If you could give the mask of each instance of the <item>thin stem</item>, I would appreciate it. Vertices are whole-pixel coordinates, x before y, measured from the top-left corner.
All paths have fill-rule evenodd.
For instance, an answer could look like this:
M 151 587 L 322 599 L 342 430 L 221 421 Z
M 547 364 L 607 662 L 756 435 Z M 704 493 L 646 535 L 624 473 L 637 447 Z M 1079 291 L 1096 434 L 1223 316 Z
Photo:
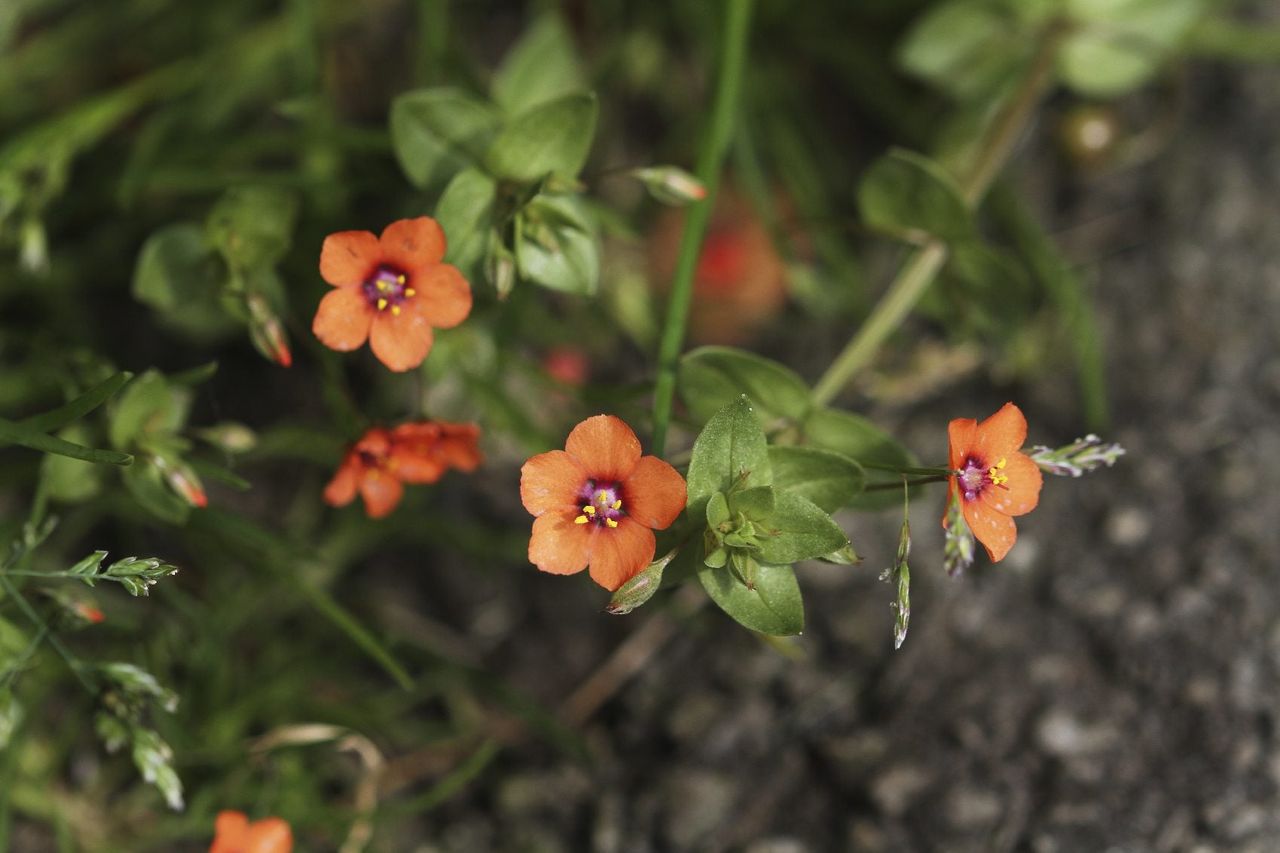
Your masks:
M 714 205 L 719 183 L 719 177 L 735 121 L 745 62 L 749 25 L 753 0 L 726 0 L 727 22 L 725 39 L 720 56 L 718 81 L 709 129 L 699 153 L 696 175 L 708 192 L 705 199 L 691 206 L 683 235 L 659 350 L 654 406 L 653 454 L 662 457 L 672 409 L 678 359 L 685 335 L 697 261 Z
M 915 253 L 900 271 L 870 315 L 815 385 L 812 397 L 815 406 L 827 405 L 861 368 L 866 365 L 891 333 L 897 329 L 928 288 L 946 260 L 948 253 L 947 244 L 933 238 Z M 1062 30 L 1056 23 L 1045 30 L 1036 59 L 1019 88 L 992 124 L 978 148 L 981 153 L 968 178 L 961 186 L 963 198 L 972 209 L 978 205 L 1012 153 L 1051 78 L 1057 47 Z
M 863 468 L 901 474 L 931 476 L 950 476 L 954 474 L 951 469 L 939 466 L 933 467 L 908 467 L 870 462 L 859 462 Z
M 6 593 L 39 631 L 47 635 L 47 641 L 64 660 L 80 682 L 92 695 L 97 695 L 98 690 L 84 673 L 84 664 L 70 652 L 50 629 L 47 623 L 21 594 L 8 578 L 8 572 L 0 572 L 0 584 Z
M 891 489 L 898 489 L 904 486 L 909 487 L 934 483 L 939 482 L 945 482 L 950 479 L 950 476 L 934 475 L 936 476 L 923 477 L 912 479 L 903 478 L 901 483 L 897 482 L 876 483 L 865 486 L 864 491 L 879 491 Z

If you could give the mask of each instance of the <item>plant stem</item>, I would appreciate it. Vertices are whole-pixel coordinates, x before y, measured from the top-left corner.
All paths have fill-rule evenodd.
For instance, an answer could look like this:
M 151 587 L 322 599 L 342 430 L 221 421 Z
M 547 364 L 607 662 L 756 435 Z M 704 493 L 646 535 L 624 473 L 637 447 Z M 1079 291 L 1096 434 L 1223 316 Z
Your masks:
M 891 333 L 897 329 L 928 288 L 946 260 L 949 250 L 943 241 L 932 239 L 911 256 L 865 321 L 815 385 L 812 397 L 815 406 L 827 405 L 871 358 Z M 1056 50 L 1062 30 L 1054 23 L 1045 31 L 1035 60 L 1018 89 L 991 125 L 978 147 L 980 154 L 961 190 L 966 203 L 973 209 L 979 204 L 997 175 L 1007 162 L 1051 79 Z
M 749 25 L 753 0 L 726 0 L 727 20 L 725 39 L 720 53 L 718 79 L 709 129 L 699 152 L 696 175 L 708 192 L 706 198 L 691 206 L 683 235 L 659 350 L 654 406 L 653 454 L 662 457 L 672 409 L 678 360 L 685 336 L 695 270 L 718 190 L 719 177 L 735 121 L 745 62 Z
M 907 467 L 869 462 L 859 462 L 863 468 L 900 474 L 930 476 L 951 476 L 954 472 L 950 469 L 941 466 L 929 467 Z
M 938 482 L 945 482 L 950 479 L 950 475 L 933 475 L 935 476 L 922 477 L 914 479 L 909 479 L 903 478 L 902 482 L 894 482 L 876 483 L 865 486 L 864 491 L 879 491 L 891 489 L 899 489 L 905 486 L 910 487 Z
M 13 600 L 37 629 L 41 633 L 45 634 L 47 641 L 64 660 L 80 682 L 92 694 L 97 696 L 98 690 L 84 673 L 84 664 L 70 652 L 50 629 L 47 623 L 21 594 L 8 578 L 8 572 L 0 572 L 0 587 L 3 587 L 5 594 Z

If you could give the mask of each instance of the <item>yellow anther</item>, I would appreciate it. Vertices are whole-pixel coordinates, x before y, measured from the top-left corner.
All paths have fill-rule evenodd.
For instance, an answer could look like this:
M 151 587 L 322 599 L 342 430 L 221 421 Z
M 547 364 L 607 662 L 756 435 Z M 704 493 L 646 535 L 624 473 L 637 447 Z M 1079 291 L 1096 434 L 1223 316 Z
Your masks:
M 596 500 L 600 502 L 604 502 L 607 498 L 607 491 L 601 490 L 598 494 Z
M 989 478 L 994 485 L 1000 486 L 1008 482 L 1008 476 L 998 473 L 1007 466 L 1007 462 L 1006 458 L 1001 458 L 997 464 L 989 469 L 988 474 Z
M 397 283 L 403 285 L 406 281 L 406 276 L 403 274 L 399 274 L 397 277 Z
M 581 515 L 575 518 L 574 523 L 579 525 L 588 523 L 588 519 L 586 515 Z
M 384 310 L 388 304 L 388 300 L 384 298 L 379 298 L 377 302 L 377 306 L 378 310 Z
M 404 291 L 404 295 L 407 297 L 412 297 L 416 295 L 416 291 L 412 288 L 406 288 Z
M 586 505 L 582 507 L 582 511 L 588 515 L 595 515 L 597 511 L 596 507 L 593 505 Z
M 606 520 L 606 525 L 610 528 L 617 528 L 619 523 L 615 520 L 610 518 Z
M 394 316 L 399 316 L 402 310 L 400 306 L 398 305 L 392 307 L 391 311 Z
M 617 499 L 611 506 L 612 510 L 617 510 L 621 509 L 622 505 L 622 499 Z
M 388 289 L 389 285 L 385 280 L 377 279 L 376 286 L 379 291 L 385 291 Z

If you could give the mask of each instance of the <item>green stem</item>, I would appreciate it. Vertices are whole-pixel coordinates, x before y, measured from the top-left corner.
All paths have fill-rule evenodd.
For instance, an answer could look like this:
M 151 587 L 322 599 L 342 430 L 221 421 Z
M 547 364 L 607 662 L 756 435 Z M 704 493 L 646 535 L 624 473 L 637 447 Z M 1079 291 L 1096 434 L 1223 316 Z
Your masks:
M 693 288 L 694 273 L 717 194 L 720 173 L 735 122 L 744 69 L 753 0 L 726 0 L 727 20 L 725 39 L 720 56 L 718 80 L 709 129 L 699 152 L 696 175 L 708 192 L 706 198 L 691 207 L 683 235 L 659 350 L 654 406 L 653 454 L 662 457 L 672 410 L 678 360 L 684 340 Z
M 870 360 L 893 331 L 897 329 L 928 288 L 946 260 L 949 251 L 943 241 L 932 239 L 910 257 L 866 320 L 815 385 L 812 397 L 815 406 L 826 406 Z M 1045 30 L 1036 59 L 1018 89 L 992 124 L 977 149 L 981 152 L 961 190 L 966 203 L 973 209 L 981 202 L 992 182 L 1007 162 L 1051 79 L 1061 27 L 1055 24 Z
M 951 476 L 955 473 L 950 469 L 942 466 L 928 467 L 908 467 L 870 462 L 859 462 L 863 468 L 901 474 L 929 476 L 941 476 L 946 477 Z
M 934 475 L 936 476 L 923 477 L 912 479 L 903 478 L 902 482 L 894 482 L 876 483 L 865 486 L 864 491 L 878 491 L 908 487 L 948 481 L 951 475 Z
M 97 696 L 98 690 L 84 673 L 84 664 L 70 652 L 50 629 L 47 623 L 21 594 L 8 578 L 8 572 L 0 572 L 0 585 L 8 597 L 12 598 L 19 608 L 38 631 L 47 635 L 47 641 L 64 660 L 80 682 L 90 693 Z

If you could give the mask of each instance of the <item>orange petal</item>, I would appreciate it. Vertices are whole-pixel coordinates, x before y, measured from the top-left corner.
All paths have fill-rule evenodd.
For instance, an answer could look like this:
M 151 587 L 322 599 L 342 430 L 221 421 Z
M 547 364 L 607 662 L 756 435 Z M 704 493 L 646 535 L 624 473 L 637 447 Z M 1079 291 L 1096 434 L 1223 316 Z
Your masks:
M 524 463 L 521 470 L 520 490 L 522 502 L 527 511 L 536 516 L 555 511 L 568 511 L 577 507 L 579 493 L 587 478 L 584 472 L 567 452 L 556 450 L 533 456 Z
M 362 468 L 358 455 L 354 453 L 349 453 L 340 466 L 336 474 L 326 487 L 323 494 L 325 502 L 332 506 L 344 506 L 352 501 L 356 494 Z
M 1037 506 L 1043 478 L 1040 470 L 1034 461 L 1021 452 L 1002 457 L 1006 460 L 1006 467 L 1000 472 L 1009 478 L 1003 486 L 989 485 L 983 489 L 979 499 L 990 508 L 1008 516 L 1018 516 L 1028 513 Z
M 446 467 L 442 462 L 429 456 L 419 447 L 396 446 L 390 453 L 390 471 L 396 478 L 405 483 L 416 484 L 429 484 L 437 482 L 445 473 Z
M 392 371 L 401 372 L 415 368 L 420 365 L 430 351 L 433 341 L 433 332 L 424 317 L 417 311 L 408 310 L 396 315 L 388 311 L 379 312 L 373 319 L 370 340 L 371 349 L 379 360 Z
M 630 518 L 622 518 L 617 528 L 596 528 L 590 547 L 590 575 L 597 584 L 611 591 L 615 591 L 649 564 L 653 559 L 656 548 L 655 536 L 649 528 Z
M 293 837 L 288 823 L 279 818 L 266 818 L 253 823 L 249 828 L 244 840 L 243 853 L 291 853 L 293 846 Z
M 987 465 L 995 465 L 1001 457 L 1007 457 L 1021 448 L 1026 439 L 1027 425 L 1025 418 L 1019 408 L 1011 402 L 1005 404 L 1001 409 L 978 425 L 976 439 L 976 450 Z
M 483 462 L 483 455 L 480 451 L 478 445 L 480 430 L 476 424 L 453 424 L 440 422 L 441 437 L 436 446 L 435 457 L 450 466 L 463 471 L 473 471 Z
M 215 819 L 215 837 L 208 853 L 239 853 L 243 848 L 243 844 L 248 826 L 248 821 L 246 815 L 237 811 L 225 810 L 218 813 Z
M 565 449 L 591 477 L 602 480 L 619 481 L 625 479 L 636 465 L 641 455 L 640 443 L 629 426 L 618 417 L 607 415 L 597 415 L 584 420 L 575 427 L 568 436 Z
M 313 321 L 313 332 L 319 340 L 331 349 L 344 352 L 351 351 L 363 345 L 369 335 L 374 311 L 358 287 L 340 287 L 331 291 L 321 300 Z
M 653 456 L 643 456 L 623 484 L 623 508 L 627 515 L 646 527 L 660 530 L 668 527 L 684 509 L 687 500 L 686 483 L 677 471 L 668 463 Z
M 382 518 L 394 510 L 403 496 L 403 486 L 400 481 L 390 474 L 384 471 L 373 469 L 367 471 L 360 480 L 359 489 L 364 501 L 367 515 L 371 518 Z
M 1017 536 L 1015 523 L 1012 518 L 987 506 L 981 500 L 963 501 L 963 513 L 973 535 L 984 545 L 992 562 L 1000 562 L 1013 546 Z
M 444 232 L 437 221 L 429 217 L 420 217 L 412 219 L 403 219 L 392 223 L 385 228 L 380 237 L 381 250 L 384 261 L 406 273 L 415 272 L 430 265 L 439 264 L 445 255 L 446 243 Z
M 423 314 L 432 327 L 439 328 L 452 328 L 458 325 L 469 315 L 472 305 L 472 294 L 469 284 L 456 267 L 446 264 L 435 264 L 411 275 L 410 286 L 416 291 L 416 295 L 410 298 L 409 303 Z
M 540 571 L 564 575 L 577 573 L 586 567 L 589 543 L 594 525 L 574 523 L 575 512 L 550 512 L 535 519 L 528 549 L 528 558 Z
M 331 285 L 339 286 L 356 285 L 364 282 L 373 274 L 381 260 L 382 252 L 377 238 L 369 231 L 345 231 L 327 235 L 322 245 L 319 268 L 322 278 Z
M 963 466 L 965 459 L 974 447 L 977 425 L 976 420 L 968 418 L 959 418 L 951 421 L 948 426 L 949 450 L 949 467 L 953 470 L 957 470 Z

